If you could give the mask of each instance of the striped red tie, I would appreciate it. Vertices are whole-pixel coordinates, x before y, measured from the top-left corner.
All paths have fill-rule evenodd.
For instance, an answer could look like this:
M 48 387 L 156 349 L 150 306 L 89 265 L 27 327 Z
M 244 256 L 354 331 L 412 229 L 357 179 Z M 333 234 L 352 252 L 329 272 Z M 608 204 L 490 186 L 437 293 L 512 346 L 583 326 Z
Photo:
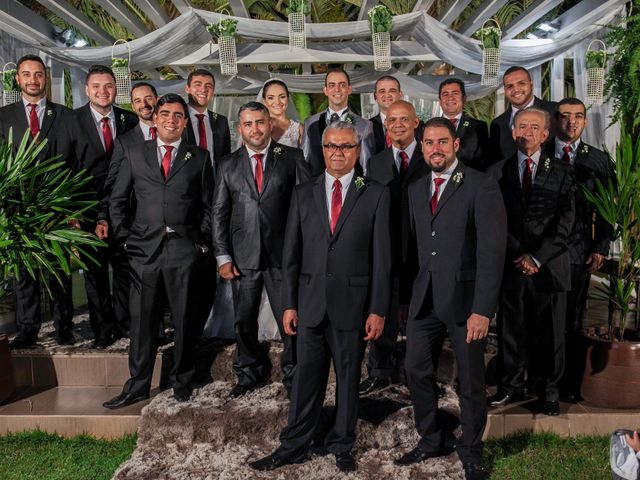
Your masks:
M 342 192 L 341 194 L 342 186 L 340 180 L 335 179 L 333 189 L 331 207 L 331 219 L 330 226 L 332 235 L 335 231 L 336 227 L 341 211 L 342 205 Z

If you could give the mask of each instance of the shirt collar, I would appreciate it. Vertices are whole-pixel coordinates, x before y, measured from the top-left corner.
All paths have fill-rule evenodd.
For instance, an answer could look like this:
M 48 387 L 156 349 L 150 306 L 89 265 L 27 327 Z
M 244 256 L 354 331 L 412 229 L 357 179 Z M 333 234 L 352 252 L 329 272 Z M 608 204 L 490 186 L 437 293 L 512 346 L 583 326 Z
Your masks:
M 446 115 L 444 115 L 445 117 L 446 118 L 451 121 L 451 120 L 455 119 L 456 121 L 456 125 L 458 125 L 463 114 L 463 112 L 460 112 L 460 113 L 453 117 L 450 117 Z
M 345 107 L 345 108 L 339 111 L 335 111 L 330 108 L 328 108 L 327 115 L 329 119 L 333 113 L 339 114 L 338 115 L 341 120 L 342 118 L 348 111 L 348 107 Z
M 532 98 L 530 102 L 525 106 L 522 108 L 517 108 L 512 105 L 511 107 L 512 111 L 512 116 L 516 114 L 519 111 L 533 106 L 535 101 L 535 96 L 532 96 Z
M 150 139 L 150 128 L 153 126 L 148 125 L 145 123 L 141 121 L 139 121 L 139 126 L 143 134 L 144 139 Z
M 343 191 L 349 186 L 353 178 L 355 173 L 354 168 L 350 172 L 342 176 L 339 180 L 342 186 Z M 336 179 L 335 177 L 334 177 L 325 170 L 325 186 L 330 192 Z
M 536 166 L 538 165 L 541 154 L 541 150 L 536 151 L 536 152 L 529 157 L 525 154 L 519 150 L 517 152 L 518 163 L 519 165 L 526 161 L 527 158 L 531 158 L 531 159 Z
M 257 151 L 253 150 L 247 146 L 246 147 L 247 152 L 250 158 L 254 156 L 256 154 L 261 154 L 263 155 L 263 159 L 266 159 L 267 154 L 270 147 L 271 141 L 270 139 L 269 142 L 266 147 L 262 150 L 261 151 Z
M 571 143 L 567 143 L 563 141 L 557 137 L 555 137 L 555 152 L 560 152 L 564 151 L 562 150 L 565 145 L 569 145 L 571 148 L 572 152 L 575 152 L 577 150 L 581 140 L 580 138 L 576 139 L 575 141 Z
M 106 115 L 104 115 L 97 111 L 90 105 L 90 110 L 96 122 L 96 123 L 100 124 L 102 118 L 107 117 L 113 122 L 115 123 L 115 114 L 113 108 L 111 108 L 110 112 Z
M 432 176 L 432 182 L 433 182 L 435 178 L 443 178 L 446 182 L 450 178 L 457 167 L 458 163 L 457 157 L 452 164 L 443 172 L 437 177 L 436 176 L 432 171 L 432 173 L 431 178 Z
M 417 145 L 417 141 L 414 139 L 403 151 L 408 155 L 409 159 L 411 159 L 414 153 L 415 149 Z M 397 158 L 401 149 L 399 149 L 395 146 L 392 146 L 394 157 L 395 158 Z
M 22 100 L 24 105 L 27 110 L 29 104 L 35 103 L 37 106 L 36 112 L 38 112 L 38 113 L 46 107 L 46 101 L 47 101 L 46 97 L 42 97 L 39 101 L 35 102 L 31 102 L 26 100 L 23 95 Z
M 382 113 L 384 112 L 379 112 L 380 118 L 383 125 L 384 125 L 384 124 L 386 120 L 386 114 Z
M 208 118 L 209 117 L 209 113 L 208 109 L 205 109 L 202 113 L 195 109 L 193 106 L 189 105 L 188 104 L 189 115 L 190 117 L 194 117 L 197 115 L 201 114 L 205 116 L 205 118 Z
M 165 149 L 160 148 L 166 145 L 175 147 L 172 153 L 177 152 L 181 143 L 182 139 L 178 139 L 177 141 L 172 143 L 168 143 L 162 142 L 160 138 L 158 136 L 156 140 L 157 148 L 161 150 L 161 153 L 164 153 Z

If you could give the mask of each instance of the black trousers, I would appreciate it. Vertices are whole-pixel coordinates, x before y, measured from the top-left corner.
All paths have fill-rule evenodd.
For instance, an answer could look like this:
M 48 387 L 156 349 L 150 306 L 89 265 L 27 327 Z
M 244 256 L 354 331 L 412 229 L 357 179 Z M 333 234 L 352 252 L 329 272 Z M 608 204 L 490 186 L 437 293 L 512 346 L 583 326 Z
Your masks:
M 203 258 L 191 240 L 172 236 L 164 238 L 160 251 L 151 260 L 147 257 L 137 257 L 133 248 L 129 249 L 131 256 L 131 293 L 130 297 L 131 317 L 131 338 L 129 354 L 129 368 L 131 377 L 126 383 L 122 391 L 136 395 L 149 393 L 157 351 L 158 329 L 163 319 L 165 302 L 168 302 L 175 331 L 174 337 L 173 364 L 170 375 L 171 384 L 175 390 L 188 388 L 195 371 L 194 345 L 197 308 L 197 300 L 201 286 L 200 281 Z
M 360 379 L 360 369 L 364 347 L 362 330 L 346 331 L 338 330 L 325 315 L 323 322 L 315 327 L 298 326 L 298 363 L 293 381 L 287 427 L 281 432 L 278 453 L 292 460 L 301 460 L 305 457 L 321 415 L 329 374 L 331 360 L 333 360 L 336 378 L 336 408 L 335 423 L 324 440 L 327 451 L 336 454 L 350 451 L 354 446 L 359 400 L 358 387 Z
M 523 390 L 526 380 L 533 381 L 545 395 L 546 401 L 557 401 L 559 397 L 558 384 L 563 374 L 565 353 L 564 346 L 564 337 L 566 306 L 566 292 L 554 292 L 538 288 L 530 276 L 502 290 L 502 314 L 498 319 L 500 367 L 500 389 L 507 393 Z
M 393 280 L 393 287 L 391 299 L 390 313 L 386 318 L 383 333 L 378 339 L 370 342 L 370 346 L 368 354 L 367 369 L 369 376 L 384 379 L 393 377 L 398 374 L 398 368 L 395 356 L 399 326 L 397 315 L 400 303 L 399 300 L 399 278 Z
M 258 338 L 258 316 L 263 286 L 265 287 L 273 314 L 276 320 L 279 332 L 283 342 L 283 351 L 281 357 L 281 367 L 283 375 L 283 382 L 286 386 L 291 384 L 295 372 L 296 358 L 295 338 L 285 335 L 282 323 L 281 290 L 281 277 L 280 270 L 276 268 L 268 268 L 264 270 L 243 270 L 242 275 L 231 282 L 235 315 L 236 348 L 233 366 L 239 385 L 252 386 L 266 380 L 267 368 L 261 354 Z
M 486 424 L 487 412 L 485 393 L 485 370 L 484 355 L 486 339 L 466 344 L 467 324 L 459 325 L 446 323 L 432 311 L 421 318 L 409 318 L 407 325 L 407 347 L 405 361 L 405 369 L 411 394 L 417 431 L 421 438 L 419 446 L 425 450 L 438 451 L 442 448 L 443 436 L 437 419 L 438 397 L 436 386 L 437 363 L 446 333 L 450 338 L 455 352 L 458 369 L 460 412 L 462 434 L 456 443 L 456 449 L 460 458 L 463 463 L 481 463 L 483 445 L 482 438 Z
M 567 305 L 565 331 L 565 366 L 562 381 L 562 388 L 571 394 L 579 394 L 584 371 L 585 361 L 585 353 L 581 335 L 586 302 L 590 283 L 591 276 L 585 265 L 571 265 L 571 289 L 567 294 Z
M 89 259 L 84 260 L 88 268 L 84 273 L 91 327 L 96 339 L 109 339 L 116 331 L 124 335 L 128 335 L 131 321 L 129 312 L 130 274 L 129 262 L 124 248 L 116 244 L 114 240 L 109 238 L 107 247 L 99 248 L 92 254 L 98 263 L 93 262 Z M 113 288 L 111 288 L 109 276 L 109 265 L 111 265 L 113 273 Z
M 37 337 L 42 322 L 41 309 L 41 290 L 39 281 L 32 278 L 27 271 L 23 270 L 20 277 L 16 282 L 15 292 L 16 296 L 16 318 L 19 334 L 29 337 Z M 51 293 L 50 303 L 51 315 L 58 337 L 71 333 L 73 326 L 72 320 L 73 316 L 72 285 L 71 277 L 59 272 L 62 279 L 62 284 L 52 276 L 49 282 L 49 289 Z
M 217 283 L 216 264 L 215 257 L 211 248 L 207 253 L 202 255 L 203 268 L 200 269 L 201 276 L 200 281 L 200 294 L 198 300 L 198 312 L 196 316 L 194 329 L 197 339 L 201 338 L 212 308 L 214 304 Z

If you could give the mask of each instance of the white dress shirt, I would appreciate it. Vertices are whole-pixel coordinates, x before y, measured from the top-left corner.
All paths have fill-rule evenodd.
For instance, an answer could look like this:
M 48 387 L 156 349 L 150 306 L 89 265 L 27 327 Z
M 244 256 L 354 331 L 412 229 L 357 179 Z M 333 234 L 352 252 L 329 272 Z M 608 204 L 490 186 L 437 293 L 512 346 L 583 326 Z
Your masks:
M 335 111 L 330 108 L 328 108 L 326 119 L 327 126 L 329 123 L 330 125 L 332 113 L 333 115 L 335 112 L 338 116 L 340 121 L 344 120 L 348 112 L 348 107 L 345 107 L 345 108 L 339 111 Z
M 336 178 L 331 175 L 325 170 L 325 189 L 329 223 L 331 224 L 331 212 L 332 200 L 334 184 Z M 342 206 L 347 194 L 348 189 L 351 183 L 354 176 L 354 172 L 353 168 L 350 172 L 342 176 L 339 180 L 342 186 L 341 192 L 342 200 Z
M 254 155 L 259 154 L 263 154 L 262 163 L 263 174 L 266 170 L 266 166 L 267 156 L 271 142 L 269 139 L 269 142 L 265 148 L 261 151 L 255 151 L 246 146 L 247 153 L 248 153 L 251 166 L 251 170 L 253 174 L 255 180 L 255 174 L 257 163 L 256 158 L 255 160 Z M 264 179 L 263 184 L 264 186 Z
M 400 157 L 400 153 L 402 150 L 397 148 L 396 146 L 392 145 L 392 149 L 394 158 L 395 165 L 399 173 L 401 170 L 401 166 L 402 160 Z M 408 160 L 410 166 L 411 160 L 418 142 L 414 139 L 403 151 L 408 155 Z
M 564 152 L 563 148 L 567 145 L 571 147 L 571 149 L 569 152 L 570 164 L 574 165 L 575 161 L 576 153 L 580 144 L 580 137 L 572 143 L 568 144 L 561 140 L 557 137 L 555 137 L 555 157 L 562 160 L 564 156 Z
M 108 118 L 112 136 L 112 140 L 116 141 L 115 140 L 117 133 L 115 114 L 113 108 L 110 111 L 108 115 L 104 115 L 98 112 L 90 105 L 90 110 L 100 139 L 102 143 L 103 148 L 106 150 L 103 134 L 102 123 L 103 118 Z
M 40 129 L 42 128 L 43 118 L 44 118 L 44 114 L 46 107 L 46 97 L 42 97 L 39 101 L 35 103 L 36 107 L 35 109 L 39 124 Z M 28 105 L 35 102 L 30 102 L 23 97 L 22 98 L 26 114 L 27 124 L 30 125 L 30 120 L 31 108 L 28 107 Z
M 214 156 L 214 139 L 210 121 L 210 114 L 207 108 L 201 113 L 204 115 L 203 120 L 205 127 L 205 133 L 209 155 L 213 166 Z M 197 145 L 200 141 L 199 130 L 199 120 L 197 116 L 200 112 L 190 105 L 188 106 L 189 114 L 189 120 L 193 129 L 195 138 Z
M 152 140 L 151 133 L 150 135 L 150 130 L 152 125 L 148 125 L 140 120 L 139 125 L 139 126 L 143 134 L 143 138 L 146 140 Z
M 458 164 L 457 157 L 452 164 L 443 172 L 438 176 L 437 176 L 432 172 L 430 180 L 430 189 L 431 195 L 432 197 L 435 190 L 435 178 L 440 178 L 444 180 L 439 187 L 438 192 L 438 201 L 439 201 L 450 179 Z
M 530 157 L 518 150 L 517 152 L 518 166 L 519 176 L 520 182 L 520 186 L 522 186 L 523 178 L 527 163 L 527 158 L 531 158 L 533 162 L 531 166 L 532 172 L 532 184 L 537 172 L 538 165 L 541 155 L 541 151 L 539 150 Z

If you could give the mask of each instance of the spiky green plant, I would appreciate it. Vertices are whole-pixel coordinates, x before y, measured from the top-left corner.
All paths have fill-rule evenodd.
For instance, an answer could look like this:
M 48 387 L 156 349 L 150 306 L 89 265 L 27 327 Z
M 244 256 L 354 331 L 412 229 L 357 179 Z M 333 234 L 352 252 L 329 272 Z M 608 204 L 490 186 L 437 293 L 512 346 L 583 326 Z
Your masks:
M 50 275 L 61 281 L 60 272 L 70 275 L 70 259 L 82 267 L 87 268 L 82 259 L 92 259 L 91 249 L 105 244 L 92 234 L 70 227 L 69 220 L 82 220 L 85 211 L 98 202 L 82 200 L 89 177 L 80 173 L 74 174 L 55 158 L 39 160 L 38 157 L 48 143 L 46 139 L 41 142 L 31 140 L 30 131 L 26 131 L 19 146 L 15 150 L 11 130 L 8 140 L 0 143 L 0 269 L 3 283 L 20 275 L 23 268 L 30 276 L 44 280 Z M 0 296 L 4 295 L 4 289 L 0 289 Z M 43 281 L 44 286 L 49 282 Z

